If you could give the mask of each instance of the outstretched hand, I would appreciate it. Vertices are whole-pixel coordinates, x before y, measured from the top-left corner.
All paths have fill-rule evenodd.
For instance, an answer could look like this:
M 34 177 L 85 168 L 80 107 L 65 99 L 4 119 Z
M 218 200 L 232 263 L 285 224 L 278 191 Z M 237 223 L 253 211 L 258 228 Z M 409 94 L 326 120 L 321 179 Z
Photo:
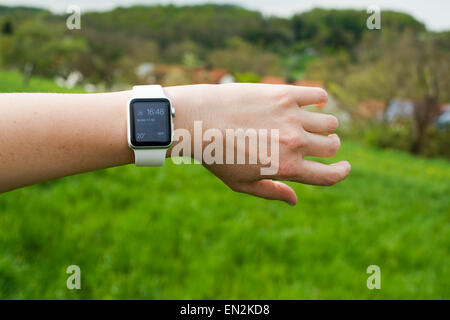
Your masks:
M 282 85 L 248 84 L 228 84 L 224 85 L 201 85 L 170 87 L 164 88 L 176 109 L 175 128 L 186 128 L 193 134 L 193 122 L 200 119 L 205 130 L 215 128 L 224 132 L 227 129 L 269 129 L 279 129 L 279 162 L 276 174 L 268 176 L 261 173 L 262 164 L 203 164 L 207 168 L 233 190 L 268 199 L 281 200 L 293 205 L 297 204 L 297 196 L 292 188 L 276 180 L 291 181 L 314 185 L 332 185 L 344 179 L 350 173 L 350 164 L 346 161 L 327 165 L 316 161 L 306 160 L 306 156 L 323 157 L 333 157 L 340 147 L 340 138 L 334 133 L 339 123 L 335 116 L 303 110 L 302 106 L 325 103 L 328 95 L 324 89 L 317 88 Z M 256 150 L 249 149 L 247 144 L 246 150 L 238 150 L 236 145 L 234 152 L 244 151 L 248 157 Z

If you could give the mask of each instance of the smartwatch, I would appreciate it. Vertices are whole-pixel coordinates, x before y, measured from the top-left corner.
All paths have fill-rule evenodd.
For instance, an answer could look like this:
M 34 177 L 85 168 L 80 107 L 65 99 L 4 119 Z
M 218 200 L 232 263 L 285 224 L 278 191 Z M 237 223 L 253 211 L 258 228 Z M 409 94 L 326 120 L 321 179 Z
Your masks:
M 164 164 L 167 149 L 170 147 L 173 141 L 173 134 L 174 130 L 173 123 L 173 118 L 175 115 L 175 111 L 160 85 L 144 85 L 133 87 L 133 94 L 128 103 L 127 115 L 128 135 L 128 145 L 134 150 L 136 166 L 160 166 Z

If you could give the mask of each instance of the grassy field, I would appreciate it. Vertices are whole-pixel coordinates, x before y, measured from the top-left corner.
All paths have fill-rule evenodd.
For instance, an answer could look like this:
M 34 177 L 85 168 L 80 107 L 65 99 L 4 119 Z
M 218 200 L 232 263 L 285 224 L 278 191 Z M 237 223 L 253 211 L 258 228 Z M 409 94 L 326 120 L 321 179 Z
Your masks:
M 169 159 L 163 168 L 136 168 L 132 166 L 116 168 L 65 178 L 0 195 L 0 298 L 45 298 L 69 299 L 90 298 L 133 298 L 152 299 L 181 298 L 300 299 L 353 298 L 357 299 L 424 298 L 450 298 L 450 166 L 447 160 L 416 158 L 404 153 L 372 149 L 344 140 L 342 149 L 334 159 L 348 159 L 352 164 L 352 171 L 348 179 L 333 187 L 318 187 L 294 185 L 300 200 L 296 207 L 234 193 L 199 165 L 175 166 Z M 73 264 L 79 265 L 82 273 L 82 290 L 69 291 L 66 287 L 66 267 Z M 381 290 L 368 290 L 366 286 L 366 268 L 373 263 L 381 268 Z M 20 90 L 20 82 L 5 85 L 4 73 L 0 73 L 0 91 L 15 87 Z M 44 91 L 58 90 L 47 81 Z
M 48 79 L 36 76 L 31 78 L 27 86 L 25 88 L 22 74 L 18 72 L 12 71 L 6 71 L 0 69 L 0 92 L 51 92 L 70 93 L 68 92 L 77 93 L 84 91 L 80 88 L 68 89 L 57 86 L 54 82 Z

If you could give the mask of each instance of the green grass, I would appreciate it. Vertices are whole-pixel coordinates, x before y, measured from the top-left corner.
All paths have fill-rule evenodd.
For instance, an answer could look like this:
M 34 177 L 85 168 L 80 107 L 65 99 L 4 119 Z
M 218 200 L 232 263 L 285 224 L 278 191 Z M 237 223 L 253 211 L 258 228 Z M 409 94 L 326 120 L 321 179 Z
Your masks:
M 83 92 L 82 88 L 77 87 L 73 89 L 64 88 L 57 86 L 55 82 L 48 79 L 36 76 L 32 77 L 29 82 L 27 86 L 24 85 L 23 77 L 21 73 L 14 71 L 7 71 L 0 69 L 0 92 L 59 92 L 63 93 L 68 92 L 76 93 Z
M 74 176 L 18 190 L 0 195 L 0 298 L 55 298 L 60 299 L 99 298 L 131 298 L 154 299 L 179 298 L 302 299 L 353 298 L 358 299 L 425 298 L 450 298 L 450 166 L 447 160 L 416 158 L 404 153 L 367 148 L 344 140 L 342 149 L 334 160 L 346 159 L 352 162 L 352 171 L 348 179 L 332 187 L 317 187 L 292 184 L 299 195 L 299 203 L 295 208 L 280 202 L 272 202 L 232 192 L 200 165 L 175 166 L 169 159 L 163 168 L 138 168 L 127 166 Z M 82 273 L 81 290 L 66 290 L 66 267 L 73 264 L 79 265 Z M 366 268 L 373 263 L 381 268 L 381 290 L 368 290 L 366 286 Z

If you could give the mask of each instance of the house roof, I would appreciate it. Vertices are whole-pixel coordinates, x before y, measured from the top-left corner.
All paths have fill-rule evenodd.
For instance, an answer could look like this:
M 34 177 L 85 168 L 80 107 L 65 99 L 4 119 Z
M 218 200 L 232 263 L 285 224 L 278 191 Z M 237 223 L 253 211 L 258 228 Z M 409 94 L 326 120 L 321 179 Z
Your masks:
M 388 121 L 393 121 L 399 118 L 410 118 L 413 116 L 414 110 L 414 106 L 413 102 L 408 100 L 392 99 L 386 109 L 385 116 Z
M 193 83 L 210 83 L 215 84 L 220 83 L 221 79 L 229 73 L 227 70 L 223 69 L 211 69 L 199 68 L 195 68 L 189 72 Z
M 229 74 L 229 73 L 227 70 L 223 69 L 212 69 L 208 71 L 211 77 L 211 80 L 215 83 L 219 83 L 221 79 L 225 76 Z
M 373 118 L 380 117 L 386 108 L 386 104 L 384 101 L 380 100 L 372 99 L 367 99 L 369 100 L 364 100 L 359 103 L 358 105 L 356 114 L 361 117 L 370 119 Z

